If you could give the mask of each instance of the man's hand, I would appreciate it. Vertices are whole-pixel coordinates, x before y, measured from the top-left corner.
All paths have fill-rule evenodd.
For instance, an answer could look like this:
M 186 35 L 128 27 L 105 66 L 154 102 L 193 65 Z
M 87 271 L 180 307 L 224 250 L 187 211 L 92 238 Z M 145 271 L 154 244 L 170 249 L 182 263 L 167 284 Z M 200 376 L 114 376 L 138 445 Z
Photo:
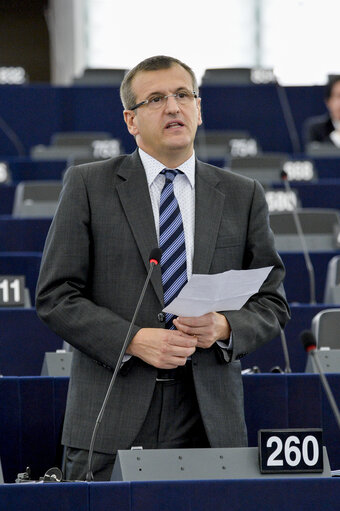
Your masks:
M 179 317 L 173 320 L 173 322 L 179 332 L 194 336 L 198 339 L 197 347 L 205 349 L 211 347 L 217 340 L 225 341 L 229 339 L 231 331 L 230 326 L 225 316 L 216 312 L 212 312 L 198 317 Z
M 187 358 L 195 352 L 197 344 L 197 337 L 179 331 L 154 328 L 141 328 L 131 341 L 126 351 L 127 354 L 133 355 L 138 357 L 149 364 L 162 369 L 170 369 L 185 365 Z

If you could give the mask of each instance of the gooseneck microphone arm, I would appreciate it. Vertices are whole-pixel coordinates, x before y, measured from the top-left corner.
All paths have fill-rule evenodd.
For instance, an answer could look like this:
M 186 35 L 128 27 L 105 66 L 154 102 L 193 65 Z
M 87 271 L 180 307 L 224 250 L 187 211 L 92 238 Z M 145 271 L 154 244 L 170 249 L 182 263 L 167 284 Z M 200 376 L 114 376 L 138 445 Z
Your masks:
M 108 388 L 101 408 L 97 417 L 94 429 L 92 434 L 88 456 L 86 480 L 88 482 L 93 481 L 92 464 L 93 453 L 98 429 L 101 422 L 110 396 L 119 370 L 120 370 L 123 358 L 130 340 L 131 332 L 141 305 L 149 282 L 154 268 L 158 264 L 159 264 L 162 252 L 160 248 L 156 248 L 151 251 L 149 258 L 150 265 L 148 273 L 142 290 L 133 316 L 119 356 Z
M 294 154 L 301 152 L 301 147 L 300 142 L 295 123 L 292 111 L 285 88 L 281 85 L 277 84 L 276 88 L 281 108 L 284 118 L 285 123 L 288 131 L 289 138 L 290 138 Z
M 284 372 L 286 373 L 290 373 L 292 372 L 290 364 L 289 354 L 287 344 L 285 333 L 283 329 L 284 328 L 280 328 L 280 334 L 282 347 L 285 363 L 285 367 Z
M 319 359 L 316 347 L 316 341 L 314 335 L 311 331 L 306 330 L 301 333 L 300 338 L 306 352 L 311 354 L 315 363 L 325 392 L 328 400 L 331 407 L 337 423 L 339 430 L 340 428 L 340 413 L 338 407 L 331 389 L 326 378 L 321 365 Z
M 310 288 L 310 304 L 316 304 L 315 285 L 315 274 L 313 265 L 311 261 L 308 249 L 306 243 L 304 232 L 303 232 L 300 220 L 295 204 L 292 204 L 293 206 L 292 212 L 296 228 L 301 244 L 307 270 L 308 271 Z M 281 177 L 285 187 L 286 192 L 292 192 L 288 179 L 287 173 L 284 171 L 281 172 Z
M 24 156 L 25 154 L 25 150 L 24 146 L 22 142 L 18 136 L 14 131 L 8 124 L 1 115 L 0 118 L 0 129 L 7 137 L 14 146 L 17 151 L 19 157 L 20 156 Z

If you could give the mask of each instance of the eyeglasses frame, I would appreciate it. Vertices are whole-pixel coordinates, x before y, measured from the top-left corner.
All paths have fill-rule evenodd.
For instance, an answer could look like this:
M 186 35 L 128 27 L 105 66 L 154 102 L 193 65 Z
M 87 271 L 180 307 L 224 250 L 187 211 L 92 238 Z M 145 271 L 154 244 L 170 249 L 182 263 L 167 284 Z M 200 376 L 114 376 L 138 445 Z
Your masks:
M 149 99 L 147 99 L 135 105 L 131 108 L 128 110 L 133 111 L 135 110 L 141 106 L 149 104 L 152 101 Z M 175 93 L 167 95 L 160 95 L 158 96 L 166 100 L 170 97 L 174 97 L 176 99 L 181 92 L 183 92 L 184 91 L 180 91 Z M 192 95 L 193 99 L 198 99 L 199 97 L 196 91 L 187 91 L 190 92 Z

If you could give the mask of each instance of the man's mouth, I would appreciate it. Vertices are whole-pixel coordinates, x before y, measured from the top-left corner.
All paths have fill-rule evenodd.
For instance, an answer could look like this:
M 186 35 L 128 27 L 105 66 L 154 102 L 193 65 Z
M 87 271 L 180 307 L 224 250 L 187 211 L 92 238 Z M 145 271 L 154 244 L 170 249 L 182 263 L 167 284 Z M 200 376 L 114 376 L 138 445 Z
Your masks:
M 168 129 L 180 127 L 184 126 L 184 123 L 180 121 L 171 121 L 173 122 L 168 122 L 165 127 L 165 129 Z

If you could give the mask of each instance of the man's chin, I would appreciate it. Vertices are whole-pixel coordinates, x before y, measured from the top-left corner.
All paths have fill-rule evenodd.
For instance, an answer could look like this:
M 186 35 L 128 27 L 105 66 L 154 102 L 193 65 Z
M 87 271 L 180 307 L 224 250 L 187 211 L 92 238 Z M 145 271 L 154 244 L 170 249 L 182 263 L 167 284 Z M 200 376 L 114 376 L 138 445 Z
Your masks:
M 165 144 L 168 150 L 179 151 L 183 151 L 190 150 L 190 148 L 193 148 L 193 142 L 190 140 L 179 140 L 174 139 Z

